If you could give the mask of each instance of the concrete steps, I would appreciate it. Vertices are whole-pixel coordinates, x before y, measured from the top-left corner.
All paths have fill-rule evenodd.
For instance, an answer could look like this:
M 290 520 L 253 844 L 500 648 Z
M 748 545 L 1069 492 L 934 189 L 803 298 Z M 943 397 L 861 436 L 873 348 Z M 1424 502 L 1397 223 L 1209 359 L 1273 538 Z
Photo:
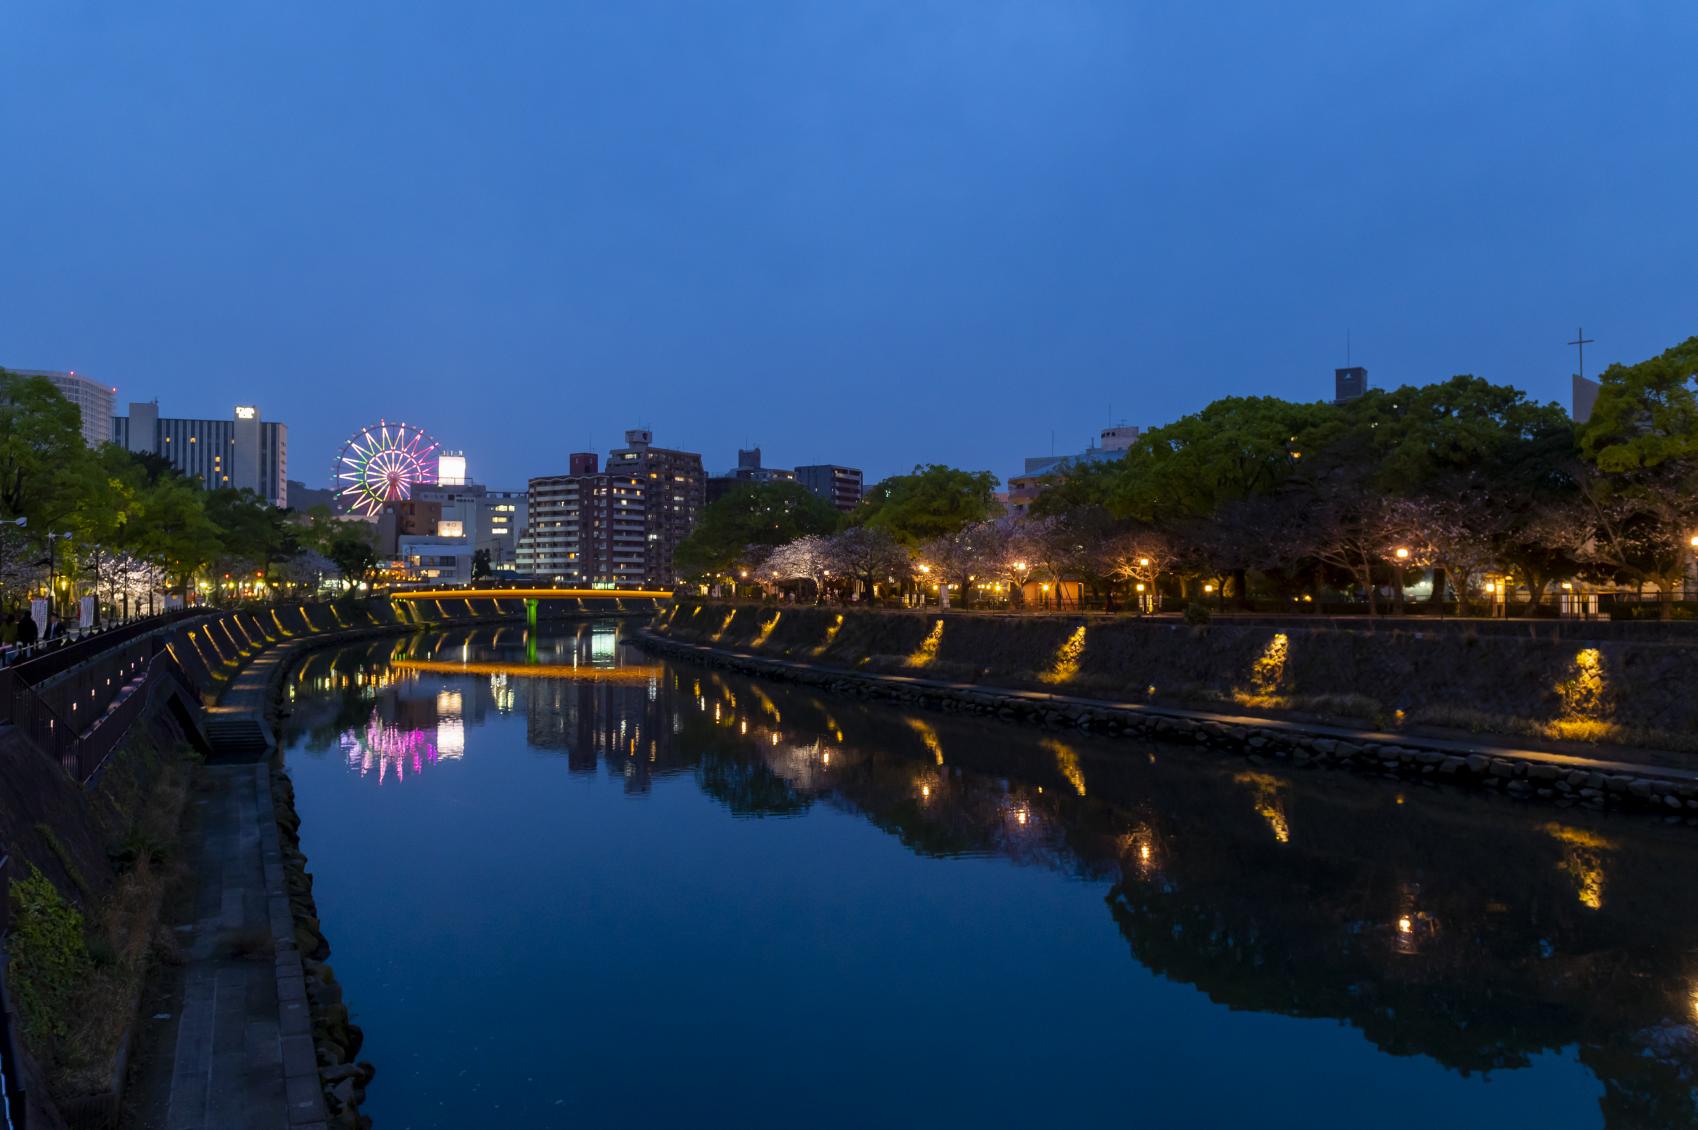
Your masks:
M 237 715 L 224 718 L 213 716 L 206 720 L 204 730 L 212 751 L 208 761 L 219 763 L 243 763 L 263 760 L 270 753 L 270 742 L 258 720 L 251 716 Z

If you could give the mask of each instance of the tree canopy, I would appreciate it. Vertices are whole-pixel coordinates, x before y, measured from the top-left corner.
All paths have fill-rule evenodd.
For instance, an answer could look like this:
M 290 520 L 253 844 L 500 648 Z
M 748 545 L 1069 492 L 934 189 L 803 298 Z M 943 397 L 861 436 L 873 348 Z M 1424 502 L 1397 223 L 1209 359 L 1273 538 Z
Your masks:
M 939 464 L 916 466 L 912 473 L 885 478 L 868 490 L 859 507 L 851 515 L 852 524 L 887 533 L 900 543 L 912 547 L 934 538 L 951 536 L 966 526 L 992 518 L 1000 509 L 994 494 L 999 480 L 988 471 L 967 471 Z
M 840 514 L 832 505 L 793 481 L 741 484 L 706 507 L 695 529 L 678 546 L 673 557 L 677 568 L 684 575 L 709 575 L 729 572 L 749 562 L 751 547 L 774 547 L 807 535 L 830 534 L 840 525 Z

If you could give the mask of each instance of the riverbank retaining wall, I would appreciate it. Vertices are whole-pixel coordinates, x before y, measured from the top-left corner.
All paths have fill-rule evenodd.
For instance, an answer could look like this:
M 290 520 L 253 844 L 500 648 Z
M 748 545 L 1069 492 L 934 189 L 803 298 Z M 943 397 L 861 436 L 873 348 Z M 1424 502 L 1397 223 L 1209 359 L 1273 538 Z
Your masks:
M 656 630 L 673 639 L 840 667 L 1159 705 L 1295 712 L 1345 723 L 1415 727 L 1423 724 L 1510 735 L 1589 739 L 1659 748 L 1692 748 L 1698 729 L 1698 697 L 1689 690 L 1698 662 L 1698 641 L 1655 635 L 1643 640 L 1566 638 L 1473 631 L 1468 626 L 1344 628 L 1222 621 L 1199 627 L 1168 619 L 995 615 L 686 602 L 661 615 Z

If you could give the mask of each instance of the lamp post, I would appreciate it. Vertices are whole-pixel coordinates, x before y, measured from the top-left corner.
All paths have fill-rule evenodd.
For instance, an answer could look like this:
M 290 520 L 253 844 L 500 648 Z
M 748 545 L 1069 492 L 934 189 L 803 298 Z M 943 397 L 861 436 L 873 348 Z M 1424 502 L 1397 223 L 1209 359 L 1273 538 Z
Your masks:
M 1695 558 L 1695 572 L 1698 572 L 1698 534 L 1693 534 L 1689 540 L 1689 546 L 1693 549 Z
M 70 533 L 59 533 L 49 532 L 46 536 L 49 543 L 49 575 L 48 588 L 49 610 L 49 625 L 58 603 L 56 581 L 56 559 L 55 548 L 58 540 L 68 540 L 72 537 Z
M 1410 551 L 1407 547 L 1399 546 L 1394 549 L 1393 554 L 1397 564 L 1397 610 L 1400 615 L 1405 611 L 1405 579 L 1404 570 L 1410 558 Z

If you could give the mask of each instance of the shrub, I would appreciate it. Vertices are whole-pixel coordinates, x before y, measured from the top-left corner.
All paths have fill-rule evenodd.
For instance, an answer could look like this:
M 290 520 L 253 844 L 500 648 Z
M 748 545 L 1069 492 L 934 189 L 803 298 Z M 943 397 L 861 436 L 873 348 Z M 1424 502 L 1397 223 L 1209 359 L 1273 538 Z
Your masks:
M 1212 619 L 1212 614 L 1209 608 L 1201 602 L 1193 601 L 1186 606 L 1183 615 L 1186 623 L 1194 625 L 1208 625 Z
M 13 982 L 26 1037 L 38 1052 L 53 1040 L 67 1036 L 75 995 L 91 969 L 92 961 L 85 940 L 83 915 L 62 897 L 50 881 L 32 863 L 28 876 L 11 884 L 12 928 L 8 946 Z

